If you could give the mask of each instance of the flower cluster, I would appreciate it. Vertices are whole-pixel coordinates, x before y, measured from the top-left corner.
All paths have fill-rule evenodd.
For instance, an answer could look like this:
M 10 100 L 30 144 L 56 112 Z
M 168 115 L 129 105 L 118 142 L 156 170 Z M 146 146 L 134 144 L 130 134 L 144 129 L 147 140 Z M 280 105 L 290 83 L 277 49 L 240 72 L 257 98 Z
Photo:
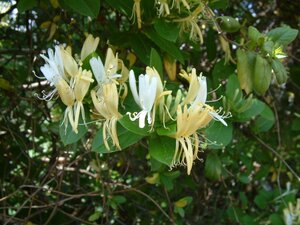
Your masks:
M 117 127 L 118 121 L 124 117 L 128 116 L 132 123 L 137 123 L 138 129 L 147 129 L 150 134 L 155 132 L 156 127 L 164 127 L 166 130 L 171 123 L 176 127 L 176 131 L 166 135 L 174 139 L 176 145 L 171 166 L 184 165 L 187 167 L 187 173 L 190 174 L 195 159 L 197 159 L 200 145 L 199 129 L 206 128 L 211 120 L 216 120 L 227 126 L 227 124 L 224 120 L 228 115 L 220 114 L 221 109 L 216 110 L 207 103 L 207 88 L 206 77 L 201 75 L 197 76 L 195 68 L 188 72 L 182 70 L 179 75 L 189 83 L 189 89 L 186 91 L 179 87 L 175 96 L 172 91 L 166 89 L 162 81 L 162 77 L 154 67 L 146 67 L 145 74 L 140 74 L 137 81 L 135 74 L 133 70 L 129 71 L 122 61 L 118 56 L 114 54 L 112 49 L 108 48 L 104 65 L 95 52 L 100 38 L 94 38 L 89 34 L 83 46 L 80 59 L 76 61 L 72 56 L 71 51 L 69 47 L 55 46 L 55 51 L 48 49 L 48 57 L 41 55 L 46 64 L 40 68 L 45 77 L 56 88 L 48 94 L 43 95 L 43 99 L 50 100 L 57 92 L 62 101 L 67 107 L 65 111 L 64 124 L 70 123 L 74 132 L 78 132 L 78 124 L 80 113 L 85 124 L 85 116 L 83 104 L 84 99 L 90 89 L 90 85 L 94 80 L 93 75 L 98 84 L 90 91 L 90 96 L 95 109 L 95 114 L 101 117 L 102 122 L 103 142 L 107 150 L 111 150 L 111 146 L 121 151 L 122 145 L 119 140 Z M 128 97 L 127 79 L 128 80 L 133 100 L 140 109 L 140 112 L 128 112 L 125 106 L 118 104 Z M 119 109 L 124 109 L 122 114 Z

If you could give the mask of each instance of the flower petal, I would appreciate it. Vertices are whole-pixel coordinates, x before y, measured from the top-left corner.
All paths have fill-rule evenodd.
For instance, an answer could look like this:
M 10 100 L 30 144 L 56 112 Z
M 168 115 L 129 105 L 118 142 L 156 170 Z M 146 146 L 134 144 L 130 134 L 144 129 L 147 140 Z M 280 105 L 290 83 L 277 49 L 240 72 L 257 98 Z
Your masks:
M 90 59 L 90 65 L 94 75 L 98 83 L 99 84 L 104 83 L 106 78 L 105 75 L 104 67 L 102 62 L 100 58 L 100 57 L 94 57 Z
M 129 83 L 132 94 L 136 103 L 140 106 L 140 101 L 139 96 L 137 92 L 137 89 L 135 76 L 133 70 L 130 70 L 129 75 Z
M 227 126 L 227 124 L 223 118 L 222 119 L 222 115 L 221 117 L 218 113 L 212 111 L 208 113 L 214 118 L 212 119 L 214 119 L 221 122 L 223 125 Z

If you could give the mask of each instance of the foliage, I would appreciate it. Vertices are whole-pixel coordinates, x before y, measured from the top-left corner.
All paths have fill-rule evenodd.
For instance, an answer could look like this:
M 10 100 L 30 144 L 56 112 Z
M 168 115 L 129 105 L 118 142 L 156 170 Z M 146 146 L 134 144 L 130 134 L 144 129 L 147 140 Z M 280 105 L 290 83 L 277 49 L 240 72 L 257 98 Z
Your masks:
M 169 1 L 155 0 L 81 0 L 75 1 L 63 0 L 0 1 L 0 93 L 1 97 L 0 138 L 2 153 L 0 157 L 1 170 L 0 221 L 4 224 L 208 224 L 300 224 L 299 200 L 299 127 L 300 121 L 299 104 L 299 43 L 298 32 L 299 27 L 298 3 L 286 4 L 281 1 L 272 2 L 211 0 L 207 1 L 179 0 Z M 129 70 L 133 70 L 136 75 L 150 73 L 148 67 L 155 68 L 162 82 L 164 94 L 158 97 L 151 112 L 153 123 L 142 128 L 137 120 L 132 121 L 135 113 L 141 110 L 136 102 L 128 81 Z M 208 109 L 219 114 L 222 120 L 210 122 L 188 136 L 179 136 L 178 109 L 185 113 L 185 107 L 192 111 L 193 101 L 184 104 L 190 93 L 196 97 L 191 80 L 194 71 L 206 78 L 208 90 L 208 100 L 200 103 L 200 110 Z M 108 88 L 107 95 L 112 97 L 115 86 L 119 97 L 117 111 L 110 119 L 106 119 L 102 97 L 99 93 L 99 87 L 104 87 L 90 65 L 90 59 L 102 58 L 103 64 L 116 65 L 116 73 L 123 75 L 107 79 L 117 81 Z M 64 65 L 67 59 L 80 76 L 73 76 L 65 66 L 67 85 L 54 81 L 52 86 L 42 78 L 45 50 L 64 43 Z M 84 57 L 80 53 L 89 34 L 100 38 L 99 44 Z M 183 146 L 197 146 L 197 158 L 189 161 Z M 58 93 L 50 101 L 40 100 L 41 96 L 55 87 Z M 205 117 L 202 115 L 191 121 L 183 120 L 183 126 L 187 129 Z M 178 146 L 182 147 L 180 155 L 175 162 Z M 75 97 L 71 98 L 67 90 L 71 90 Z M 92 96 L 95 91 L 99 104 Z M 71 53 L 67 47 L 72 46 Z

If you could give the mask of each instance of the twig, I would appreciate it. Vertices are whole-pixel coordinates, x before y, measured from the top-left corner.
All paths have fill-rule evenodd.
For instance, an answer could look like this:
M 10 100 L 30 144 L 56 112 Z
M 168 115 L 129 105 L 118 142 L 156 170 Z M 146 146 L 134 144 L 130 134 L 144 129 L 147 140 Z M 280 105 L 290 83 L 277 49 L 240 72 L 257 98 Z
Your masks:
M 255 135 L 252 136 L 262 145 L 268 149 L 278 157 L 285 165 L 290 171 L 297 179 L 299 181 L 300 181 L 300 177 L 297 174 L 288 164 L 277 151 L 267 144 L 265 142 Z

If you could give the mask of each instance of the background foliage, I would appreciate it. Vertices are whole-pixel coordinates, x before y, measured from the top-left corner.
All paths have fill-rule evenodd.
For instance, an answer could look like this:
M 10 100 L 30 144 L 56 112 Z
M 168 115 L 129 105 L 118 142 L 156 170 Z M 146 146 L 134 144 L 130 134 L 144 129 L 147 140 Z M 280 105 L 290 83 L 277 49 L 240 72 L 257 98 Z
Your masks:
M 238 19 L 242 27 L 236 28 L 222 26 L 223 17 L 218 19 L 220 35 L 209 21 L 201 17 L 198 22 L 203 34 L 204 43 L 189 40 L 189 32 L 180 32 L 180 27 L 165 17 L 158 18 L 154 0 L 141 0 L 143 26 L 140 30 L 131 17 L 134 2 L 130 0 L 21 0 L 17 1 L 1 0 L 0 5 L 0 93 L 1 97 L 0 138 L 1 147 L 0 162 L 1 167 L 0 180 L 0 220 L 5 224 L 273 224 L 300 224 L 300 205 L 296 208 L 299 186 L 300 113 L 299 91 L 300 87 L 300 65 L 299 38 L 290 44 L 298 33 L 286 27 L 299 28 L 299 12 L 300 4 L 296 1 L 239 1 L 213 0 L 206 2 L 217 16 L 230 16 Z M 161 75 L 165 70 L 163 61 L 167 59 L 177 60 L 177 70 L 191 65 L 208 77 L 210 90 L 215 89 L 220 82 L 224 85 L 215 92 L 225 97 L 219 103 L 233 114 L 228 128 L 214 122 L 206 131 L 206 137 L 219 145 L 201 146 L 206 150 L 200 155 L 203 162 L 197 161 L 191 175 L 187 176 L 183 167 L 172 170 L 155 160 L 155 150 L 159 151 L 169 143 L 146 140 L 139 136 L 131 136 L 141 141 L 125 150 L 110 154 L 104 154 L 103 145 L 100 141 L 101 132 L 96 124 L 91 125 L 89 130 L 82 128 L 77 136 L 65 136 L 59 127 L 62 111 L 62 103 L 40 101 L 35 95 L 43 90 L 47 84 L 33 76 L 33 70 L 39 75 L 42 62 L 39 53 L 56 43 L 65 43 L 72 46 L 75 52 L 79 52 L 87 32 L 101 38 L 97 53 L 104 57 L 107 46 L 111 46 L 129 66 L 132 59 L 137 59 L 131 68 L 143 72 L 146 65 L 155 66 Z M 268 80 L 268 75 L 241 84 L 247 93 L 241 90 L 236 62 L 240 65 L 236 48 L 243 44 L 239 49 L 266 57 L 273 51 L 271 46 L 254 35 L 262 35 L 275 43 L 280 42 L 288 56 L 283 62 L 290 74 L 286 83 L 279 86 L 273 77 L 266 88 L 258 86 L 253 90 L 244 86 L 252 82 L 260 84 Z M 255 27 L 261 34 L 250 35 L 249 26 Z M 224 46 L 224 41 L 228 44 L 232 55 Z M 281 25 L 281 30 L 269 31 Z M 152 149 L 149 156 L 148 145 Z

